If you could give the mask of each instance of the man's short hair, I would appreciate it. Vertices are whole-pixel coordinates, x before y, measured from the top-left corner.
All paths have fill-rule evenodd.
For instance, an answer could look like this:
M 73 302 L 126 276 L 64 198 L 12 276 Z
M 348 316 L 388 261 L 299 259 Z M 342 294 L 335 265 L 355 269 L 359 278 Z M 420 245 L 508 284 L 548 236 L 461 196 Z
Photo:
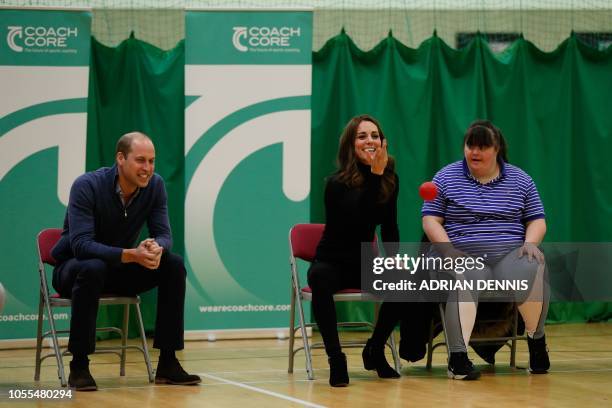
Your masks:
M 147 135 L 141 132 L 137 131 L 133 131 L 125 134 L 119 138 L 116 145 L 116 149 L 115 156 L 120 152 L 123 154 L 124 158 L 127 158 L 127 155 L 131 152 L 131 148 L 133 140 L 138 138 L 145 139 L 152 141 Z

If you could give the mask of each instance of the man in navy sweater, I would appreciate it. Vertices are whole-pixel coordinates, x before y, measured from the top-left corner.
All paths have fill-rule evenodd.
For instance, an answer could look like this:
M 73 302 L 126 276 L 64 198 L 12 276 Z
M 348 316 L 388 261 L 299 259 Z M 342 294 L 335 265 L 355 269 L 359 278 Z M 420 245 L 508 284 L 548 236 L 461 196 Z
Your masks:
M 154 173 L 155 149 L 149 137 L 138 131 L 121 136 L 116 146 L 116 164 L 109 168 L 101 168 L 78 177 L 72 186 L 61 238 L 51 252 L 57 263 L 53 275 L 53 286 L 61 295 L 72 299 L 72 312 L 68 350 L 74 355 L 70 365 L 69 385 L 81 391 L 98 389 L 89 371 L 88 356 L 95 351 L 95 326 L 100 295 L 105 292 L 120 295 L 133 295 L 158 287 L 154 347 L 161 350 L 155 378 L 156 383 L 187 385 L 201 383 L 200 377 L 185 373 L 175 356 L 175 351 L 184 348 L 184 304 L 186 271 L 181 257 L 171 253 L 172 239 L 167 210 L 167 195 L 162 177 Z M 146 221 L 150 237 L 136 245 L 139 234 Z

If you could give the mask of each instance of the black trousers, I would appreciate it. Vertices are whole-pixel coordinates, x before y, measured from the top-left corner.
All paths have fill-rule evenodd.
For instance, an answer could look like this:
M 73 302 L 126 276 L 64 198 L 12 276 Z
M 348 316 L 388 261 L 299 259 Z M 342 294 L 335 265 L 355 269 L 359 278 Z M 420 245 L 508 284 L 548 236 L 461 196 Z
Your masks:
M 337 321 L 335 305 L 333 295 L 340 290 L 350 288 L 357 289 L 361 287 L 360 270 L 360 264 L 353 265 L 315 261 L 311 265 L 308 271 L 308 283 L 312 290 L 312 310 L 324 343 L 326 352 L 328 356 L 333 356 L 341 353 L 341 348 L 337 328 Z
M 73 355 L 84 355 L 93 353 L 95 349 L 95 328 L 100 296 L 106 294 L 133 296 L 157 287 L 157 310 L 153 348 L 169 350 L 181 350 L 184 346 L 184 308 L 186 272 L 183 260 L 180 256 L 170 253 L 163 253 L 158 270 L 151 270 L 135 263 L 115 265 L 110 265 L 99 259 L 78 260 L 74 258 L 66 261 L 55 267 L 53 275 L 53 286 L 62 297 L 71 298 L 72 302 L 69 343 L 68 348 Z
M 312 290 L 312 310 L 324 343 L 327 355 L 332 356 L 341 352 L 341 348 L 337 328 L 337 318 L 333 295 L 340 290 L 361 288 L 359 264 L 353 265 L 315 261 L 308 271 L 308 283 Z M 407 355 L 420 355 L 429 333 L 428 329 L 431 315 L 424 312 L 430 308 L 430 304 L 395 302 L 383 302 L 379 311 L 378 319 L 372 337 L 372 346 L 376 348 L 383 348 L 389 336 L 398 323 L 402 323 L 400 350 L 404 349 Z

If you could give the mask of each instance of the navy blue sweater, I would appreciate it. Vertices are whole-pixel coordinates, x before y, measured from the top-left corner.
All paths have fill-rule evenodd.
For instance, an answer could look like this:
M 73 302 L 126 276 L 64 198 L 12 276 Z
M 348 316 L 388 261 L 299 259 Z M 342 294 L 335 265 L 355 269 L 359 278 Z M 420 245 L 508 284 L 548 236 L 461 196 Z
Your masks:
M 147 223 L 150 237 L 154 238 L 165 251 L 170 251 L 172 244 L 172 240 L 167 208 L 167 195 L 163 180 L 158 174 L 154 174 L 145 188 L 141 188 L 138 194 L 126 208 L 116 192 L 115 182 L 117 175 L 117 165 L 110 168 L 106 167 L 82 175 L 76 179 L 72 186 L 61 238 L 53 249 L 52 254 L 58 264 L 72 258 L 83 259 L 100 259 L 111 264 L 120 263 L 123 249 L 135 247 L 142 227 Z

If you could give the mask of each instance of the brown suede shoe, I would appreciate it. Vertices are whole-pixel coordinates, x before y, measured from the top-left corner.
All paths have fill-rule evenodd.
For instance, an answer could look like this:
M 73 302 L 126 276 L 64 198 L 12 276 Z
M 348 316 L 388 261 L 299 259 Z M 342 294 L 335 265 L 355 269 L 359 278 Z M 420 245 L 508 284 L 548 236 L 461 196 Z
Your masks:
M 177 359 L 174 359 L 169 362 L 159 362 L 157 367 L 155 379 L 156 384 L 192 385 L 195 385 L 201 383 L 201 378 L 196 375 L 192 375 L 185 372 Z
M 68 382 L 70 388 L 73 388 L 77 391 L 97 391 L 97 385 L 95 381 L 90 372 L 88 367 L 83 368 L 81 367 L 73 367 L 71 363 L 70 372 Z

